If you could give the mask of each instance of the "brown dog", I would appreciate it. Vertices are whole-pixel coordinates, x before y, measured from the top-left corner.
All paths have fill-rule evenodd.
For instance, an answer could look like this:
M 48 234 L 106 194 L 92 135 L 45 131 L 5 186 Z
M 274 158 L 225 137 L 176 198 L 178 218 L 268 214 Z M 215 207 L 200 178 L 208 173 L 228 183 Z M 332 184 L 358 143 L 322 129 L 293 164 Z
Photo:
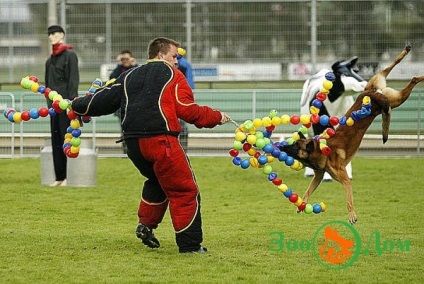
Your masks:
M 346 193 L 347 207 L 349 214 L 349 223 L 354 224 L 357 220 L 357 216 L 354 209 L 351 181 L 348 176 L 345 167 L 349 163 L 356 153 L 367 130 L 377 115 L 383 114 L 383 143 L 387 142 L 391 110 L 399 106 L 408 99 L 414 86 L 419 82 L 424 80 L 424 76 L 414 77 L 403 90 L 397 91 L 386 86 L 386 77 L 391 71 L 409 52 L 411 48 L 408 44 L 391 65 L 375 74 L 369 81 L 364 92 L 360 94 L 353 105 L 347 112 L 345 116 L 350 117 L 351 113 L 361 109 L 364 96 L 370 96 L 372 105 L 371 108 L 371 114 L 355 122 L 352 126 L 340 125 L 335 129 L 335 135 L 327 140 L 327 144 L 331 149 L 330 155 L 326 156 L 322 154 L 319 146 L 319 142 L 313 139 L 307 139 L 301 134 L 301 138 L 291 145 L 280 147 L 286 153 L 314 170 L 315 174 L 303 198 L 303 202 L 307 202 L 309 197 L 320 184 L 326 171 L 336 180 L 344 186 Z

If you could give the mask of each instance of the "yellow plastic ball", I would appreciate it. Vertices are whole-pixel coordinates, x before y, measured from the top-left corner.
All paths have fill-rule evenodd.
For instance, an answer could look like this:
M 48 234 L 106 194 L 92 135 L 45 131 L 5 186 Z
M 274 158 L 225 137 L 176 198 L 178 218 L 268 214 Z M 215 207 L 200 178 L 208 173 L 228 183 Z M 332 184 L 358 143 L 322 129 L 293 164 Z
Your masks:
M 262 126 L 262 120 L 259 118 L 255 118 L 253 121 L 253 123 L 254 127 L 259 128 Z
M 257 139 L 256 135 L 251 134 L 247 136 L 247 142 L 252 145 L 253 145 L 255 144 Z
M 250 158 L 250 165 L 255 168 L 258 168 L 259 164 L 258 160 L 255 158 Z
M 290 116 L 286 114 L 284 115 L 282 115 L 281 118 L 281 123 L 284 124 L 289 124 L 290 122 Z
M 272 122 L 270 117 L 265 117 L 262 119 L 262 123 L 264 127 L 268 127 L 272 125 Z
M 321 93 L 328 94 L 329 92 L 329 90 L 324 88 L 323 86 L 320 90 Z
M 302 204 L 303 200 L 300 196 L 299 196 L 297 200 L 294 204 L 294 205 L 299 206 Z
M 298 132 L 294 132 L 292 135 L 292 138 L 296 141 L 300 139 L 300 134 L 299 136 Z
M 302 114 L 300 117 L 300 120 L 301 124 L 306 124 L 310 123 L 310 116 L 312 115 L 308 114 L 310 115 L 306 114 Z
M 36 93 L 38 92 L 39 84 L 38 83 L 35 83 L 31 84 L 31 88 L 30 86 L 31 92 L 32 90 L 35 94 Z
M 70 150 L 72 154 L 73 153 L 78 153 L 80 149 L 78 146 L 71 146 Z
M 247 153 L 248 155 L 253 156 L 256 154 L 257 150 L 254 148 L 252 148 L 248 150 Z
M 237 134 L 236 132 L 235 139 L 235 140 L 240 141 L 244 141 L 246 138 L 246 134 L 243 132 L 238 132 Z
M 267 155 L 268 161 L 268 163 L 272 163 L 273 162 L 275 158 L 271 155 Z
M 363 101 L 363 103 L 362 101 L 363 105 L 369 105 L 371 101 L 371 100 L 369 96 L 364 96 Z
M 71 119 L 70 125 L 73 129 L 77 129 L 80 128 L 80 122 L 76 119 L 72 120 Z
M 314 106 L 311 106 L 309 109 L 311 114 L 318 114 L 320 109 Z
M 288 190 L 288 186 L 286 184 L 282 184 L 278 186 L 279 191 L 283 193 L 287 191 Z
M 64 137 L 66 138 L 64 139 L 72 139 L 73 137 L 71 133 L 66 133 Z
M 16 123 L 20 123 L 22 120 L 21 112 L 15 112 L 13 115 L 13 121 Z
M 271 120 L 272 125 L 277 126 L 281 124 L 281 118 L 277 116 L 274 116 Z
M 326 206 L 324 202 L 320 202 L 320 203 L 322 210 L 320 211 L 325 212 L 326 208 Z
M 298 160 L 294 160 L 294 163 L 289 167 L 292 169 L 297 169 L 299 165 L 299 161 Z
M 326 90 L 330 90 L 333 86 L 333 83 L 332 82 L 328 80 L 324 80 L 323 85 L 323 86 Z
M 346 125 L 351 126 L 354 124 L 354 120 L 350 117 L 346 120 Z
M 256 128 L 254 127 L 248 131 L 248 133 L 254 135 L 256 132 Z

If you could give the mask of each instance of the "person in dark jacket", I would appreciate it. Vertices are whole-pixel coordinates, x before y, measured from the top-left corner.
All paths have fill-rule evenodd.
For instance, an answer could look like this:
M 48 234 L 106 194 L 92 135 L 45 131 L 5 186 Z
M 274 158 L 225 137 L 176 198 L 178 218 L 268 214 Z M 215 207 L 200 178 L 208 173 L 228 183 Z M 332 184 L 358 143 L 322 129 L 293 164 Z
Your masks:
M 141 239 L 142 243 L 151 248 L 158 248 L 160 244 L 153 232 L 161 222 L 168 207 L 176 235 L 176 242 L 180 253 L 193 252 L 205 252 L 206 250 L 201 244 L 203 240 L 202 223 L 200 209 L 200 194 L 196 180 L 188 159 L 178 139 L 181 128 L 179 121 L 181 119 L 200 128 L 212 128 L 218 125 L 226 123 L 231 120 L 227 114 L 207 106 L 201 106 L 196 103 L 191 89 L 185 77 L 176 67 L 179 43 L 171 39 L 160 37 L 151 41 L 148 46 L 148 60 L 146 64 L 134 68 L 121 75 L 112 85 L 101 88 L 93 94 L 76 99 L 71 102 L 73 110 L 80 115 L 100 116 L 110 114 L 120 109 L 122 117 L 123 137 L 126 142 L 128 149 L 127 155 L 135 166 L 146 179 L 143 186 L 142 195 L 138 211 L 139 222 L 136 231 L 136 236 Z
M 117 58 L 118 64 L 115 69 L 114 69 L 110 75 L 109 79 L 115 79 L 117 78 L 123 73 L 134 67 L 138 66 L 136 59 L 133 57 L 131 51 L 127 50 L 123 50 L 119 55 Z M 121 127 L 121 133 L 122 131 L 122 118 L 120 114 L 120 113 L 119 109 L 115 114 L 119 118 Z M 123 153 L 126 154 L 127 152 L 127 148 L 125 143 L 124 141 L 122 146 L 123 150 Z
M 110 75 L 109 78 L 110 79 L 118 78 L 121 74 L 130 69 L 134 67 L 138 66 L 136 60 L 132 55 L 131 51 L 127 50 L 126 50 L 121 51 L 121 52 L 117 58 L 118 62 L 117 66 L 115 68 Z
M 45 84 L 51 89 L 56 91 L 65 99 L 71 100 L 78 96 L 79 77 L 78 60 L 77 56 L 73 50 L 73 46 L 68 45 L 64 43 L 65 32 L 61 26 L 57 25 L 49 26 L 47 32 L 52 48 L 52 52 L 50 58 L 46 61 L 45 68 Z M 67 158 L 63 151 L 63 147 L 64 138 L 70 123 L 70 121 L 65 110 L 50 117 L 51 139 L 55 178 L 55 182 L 50 186 L 66 186 L 67 170 Z M 47 98 L 47 104 L 50 109 L 52 106 L 52 101 Z

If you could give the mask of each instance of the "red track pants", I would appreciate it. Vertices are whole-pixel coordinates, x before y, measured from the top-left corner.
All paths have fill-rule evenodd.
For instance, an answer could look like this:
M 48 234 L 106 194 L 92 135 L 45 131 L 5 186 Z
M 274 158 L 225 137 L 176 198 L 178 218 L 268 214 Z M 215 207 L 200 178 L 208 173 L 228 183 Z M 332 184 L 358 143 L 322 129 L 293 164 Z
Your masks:
M 170 135 L 162 135 L 153 137 L 145 138 L 126 139 L 128 150 L 128 156 L 139 170 L 141 174 L 147 178 L 143 186 L 142 197 L 138 210 L 139 222 L 153 229 L 157 227 L 162 220 L 169 204 L 170 214 L 176 234 L 176 241 L 181 252 L 195 250 L 199 248 L 202 241 L 202 228 L 200 210 L 200 196 L 196 180 L 188 159 L 179 142 L 178 138 Z

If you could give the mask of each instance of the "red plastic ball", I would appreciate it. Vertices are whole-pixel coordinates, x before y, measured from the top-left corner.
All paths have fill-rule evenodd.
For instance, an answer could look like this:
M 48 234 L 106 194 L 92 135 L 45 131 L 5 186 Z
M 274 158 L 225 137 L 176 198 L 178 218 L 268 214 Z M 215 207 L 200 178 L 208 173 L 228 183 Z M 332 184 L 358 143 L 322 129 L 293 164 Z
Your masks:
M 326 100 L 327 96 L 325 93 L 319 92 L 316 96 L 316 97 L 319 101 L 323 101 L 322 102 Z
M 229 152 L 230 156 L 235 157 L 239 155 L 239 151 L 235 149 L 231 149 Z
M 256 152 L 254 155 L 254 156 L 257 160 L 261 154 L 260 152 Z
M 23 121 L 26 121 L 30 120 L 31 116 L 30 118 L 30 112 L 26 110 L 27 111 L 23 111 L 21 115 L 21 117 Z
M 293 203 L 295 203 L 298 199 L 298 195 L 295 193 L 291 193 L 293 194 L 289 197 L 289 201 Z
M 301 211 L 303 211 L 306 207 L 306 203 L 304 202 L 302 202 L 301 205 L 298 206 L 298 210 Z
M 266 128 L 267 131 L 271 131 L 271 132 L 275 129 L 275 125 L 271 125 L 267 127 Z
M 331 116 L 329 121 L 330 125 L 335 126 L 339 123 L 339 121 L 338 117 L 334 116 Z
M 248 143 L 244 143 L 242 148 L 244 148 L 242 149 L 246 152 L 251 149 L 252 145 Z
M 60 101 L 58 100 L 54 101 L 52 104 L 52 108 L 58 113 L 64 112 L 63 111 L 60 107 L 59 105 Z
M 329 156 L 331 152 L 331 148 L 327 146 L 325 148 L 324 146 L 321 150 L 322 154 L 325 156 Z
M 292 115 L 290 119 L 290 121 L 293 125 L 297 125 L 300 121 L 300 117 L 297 115 Z
M 77 114 L 72 110 L 68 111 L 67 115 L 70 120 L 73 120 L 77 118 Z
M 38 111 L 39 115 L 39 116 L 44 117 L 46 117 L 49 113 L 48 109 L 45 107 L 41 107 L 41 109 L 40 107 Z
M 29 79 L 30 80 L 34 82 L 38 82 L 38 78 L 35 76 L 30 76 Z
M 327 128 L 326 133 L 329 134 L 327 135 L 331 137 L 335 136 L 335 130 L 332 128 Z
M 320 120 L 320 116 L 317 114 L 311 114 L 310 120 L 312 124 L 318 124 Z
M 272 183 L 278 186 L 279 185 L 281 185 L 283 181 L 281 180 L 283 179 L 277 178 L 276 178 L 272 180 Z

